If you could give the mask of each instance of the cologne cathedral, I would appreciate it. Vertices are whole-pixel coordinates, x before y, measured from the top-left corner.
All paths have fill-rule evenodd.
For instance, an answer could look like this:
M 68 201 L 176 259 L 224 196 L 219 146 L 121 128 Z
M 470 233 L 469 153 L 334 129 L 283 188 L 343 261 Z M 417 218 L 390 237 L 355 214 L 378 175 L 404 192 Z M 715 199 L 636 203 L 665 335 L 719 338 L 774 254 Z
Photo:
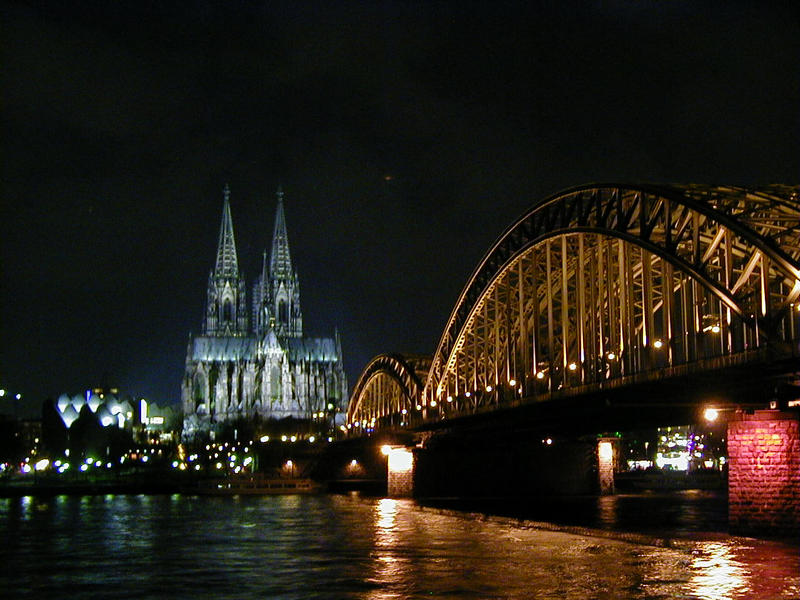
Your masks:
M 204 436 L 234 422 L 288 418 L 309 419 L 321 412 L 330 413 L 330 405 L 342 411 L 347 399 L 347 386 L 338 332 L 331 338 L 304 337 L 298 275 L 292 265 L 283 206 L 283 192 L 278 189 L 277 204 L 270 256 L 264 253 L 262 269 L 252 288 L 252 303 L 248 305 L 245 279 L 239 269 L 229 198 L 229 189 L 225 186 L 223 210 L 215 265 L 209 275 L 206 307 L 201 336 L 190 336 L 182 388 L 184 419 L 183 438 L 189 440 Z

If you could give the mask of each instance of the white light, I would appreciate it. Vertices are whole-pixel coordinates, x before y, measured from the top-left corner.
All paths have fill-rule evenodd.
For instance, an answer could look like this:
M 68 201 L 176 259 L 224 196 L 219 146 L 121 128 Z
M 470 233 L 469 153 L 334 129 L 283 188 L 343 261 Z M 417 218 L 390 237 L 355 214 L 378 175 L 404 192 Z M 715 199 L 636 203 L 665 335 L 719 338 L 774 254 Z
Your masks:
M 82 464 L 80 468 L 80 471 L 85 472 L 89 468 L 87 464 Z
M 381 448 L 381 453 L 386 456 L 387 456 L 391 453 L 392 449 L 392 447 L 388 445 L 383 445 Z
M 293 465 L 293 461 L 291 460 L 287 460 L 286 465 L 287 468 L 291 468 Z
M 286 435 L 282 435 L 281 437 L 281 441 L 283 442 L 287 441 L 287 437 Z
M 704 418 L 708 421 L 712 422 L 716 420 L 719 415 L 719 411 L 714 408 L 706 408 L 704 412 Z
M 404 448 L 393 448 L 388 456 L 388 468 L 389 472 L 407 472 L 413 469 L 413 456 L 412 452 Z
M 352 459 L 350 464 L 352 468 L 353 467 L 355 467 L 359 464 L 358 463 L 356 459 Z
M 469 391 L 465 393 L 465 397 L 467 397 L 467 398 L 471 397 L 471 391 L 470 393 Z
M 548 445 L 552 445 L 552 439 L 550 438 L 546 438 L 548 439 L 544 440 L 545 444 Z
M 509 380 L 509 384 L 511 387 L 515 387 L 517 383 L 517 381 L 516 380 L 512 378 L 513 379 Z
M 612 361 L 616 359 L 616 355 L 613 351 L 609 351 L 607 355 L 607 358 Z
M 309 437 L 309 443 L 314 443 L 316 438 L 313 435 Z
M 48 459 L 44 458 L 35 463 L 34 468 L 35 470 L 40 471 L 44 470 L 45 469 L 49 466 L 50 462 Z
M 416 405 L 416 410 L 419 411 L 422 409 L 422 406 L 419 404 Z
M 600 459 L 607 462 L 613 460 L 613 445 L 609 442 L 604 441 L 599 443 L 598 450 L 598 454 Z
M 574 371 L 577 369 L 577 365 L 575 362 L 571 362 L 568 366 L 569 370 Z
M 542 371 L 538 371 L 536 374 L 536 378 L 540 380 L 542 380 L 544 377 L 544 372 Z
M 432 408 L 436 407 L 437 403 L 435 400 L 432 400 L 430 404 L 430 405 Z
M 19 393 L 18 392 L 15 396 L 16 401 L 17 400 L 20 400 L 22 397 L 23 396 Z
M 447 400 L 447 402 L 452 402 L 453 400 L 453 399 L 452 395 L 448 395 Z
M 270 438 L 269 437 L 268 435 L 265 435 L 260 438 L 260 442 L 264 443 L 268 442 Z
M 655 348 L 659 349 L 663 346 L 663 342 L 659 339 L 656 339 L 653 344 Z
M 401 411 L 401 414 L 405 415 L 408 412 L 407 409 L 403 408 Z
M 493 386 L 491 385 L 487 385 L 486 388 L 486 392 L 492 392 L 493 388 Z

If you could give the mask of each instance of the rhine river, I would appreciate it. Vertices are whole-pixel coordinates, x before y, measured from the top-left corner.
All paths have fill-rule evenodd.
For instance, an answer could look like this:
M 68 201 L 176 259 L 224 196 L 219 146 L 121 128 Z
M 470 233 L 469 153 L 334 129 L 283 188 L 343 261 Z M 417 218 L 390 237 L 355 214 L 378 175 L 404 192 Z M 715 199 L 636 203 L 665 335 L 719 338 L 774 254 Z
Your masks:
M 797 546 L 718 534 L 683 538 L 664 548 L 645 536 L 604 531 L 595 536 L 577 529 L 555 531 L 520 520 L 421 507 L 412 501 L 340 495 L 243 497 L 200 497 L 175 494 L 0 498 L 0 597 L 9 598 L 153 599 L 157 598 L 398 599 L 427 598 L 657 599 L 800 598 L 800 559 Z

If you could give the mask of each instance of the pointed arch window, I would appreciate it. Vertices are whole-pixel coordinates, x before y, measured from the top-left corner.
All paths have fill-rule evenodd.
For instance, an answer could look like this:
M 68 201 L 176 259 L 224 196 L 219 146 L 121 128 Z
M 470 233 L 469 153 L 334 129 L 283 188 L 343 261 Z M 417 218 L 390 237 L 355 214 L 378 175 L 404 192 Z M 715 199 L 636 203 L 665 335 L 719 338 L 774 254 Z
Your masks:
M 223 307 L 223 315 L 222 317 L 224 322 L 228 322 L 232 320 L 232 310 L 233 312 L 232 304 L 230 300 L 225 300 Z
M 288 306 L 286 301 L 282 299 L 279 301 L 278 308 L 278 319 L 280 323 L 284 324 L 288 324 L 289 319 L 288 318 Z

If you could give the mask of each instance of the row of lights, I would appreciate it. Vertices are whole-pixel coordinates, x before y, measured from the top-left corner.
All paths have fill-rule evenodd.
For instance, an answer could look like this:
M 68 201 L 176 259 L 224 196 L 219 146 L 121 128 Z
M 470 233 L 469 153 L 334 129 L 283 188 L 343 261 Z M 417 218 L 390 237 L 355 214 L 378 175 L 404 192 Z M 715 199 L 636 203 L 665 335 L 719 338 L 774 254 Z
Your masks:
M 316 436 L 312 435 L 307 438 L 303 438 L 302 436 L 294 435 L 281 435 L 280 438 L 276 438 L 275 441 L 279 440 L 282 442 L 287 442 L 294 443 L 298 441 L 302 441 L 304 439 L 310 443 L 314 444 L 317 440 Z M 259 438 L 260 443 L 265 443 L 270 442 L 271 438 L 269 435 L 264 435 Z M 332 442 L 333 438 L 330 436 L 327 437 L 327 442 Z

